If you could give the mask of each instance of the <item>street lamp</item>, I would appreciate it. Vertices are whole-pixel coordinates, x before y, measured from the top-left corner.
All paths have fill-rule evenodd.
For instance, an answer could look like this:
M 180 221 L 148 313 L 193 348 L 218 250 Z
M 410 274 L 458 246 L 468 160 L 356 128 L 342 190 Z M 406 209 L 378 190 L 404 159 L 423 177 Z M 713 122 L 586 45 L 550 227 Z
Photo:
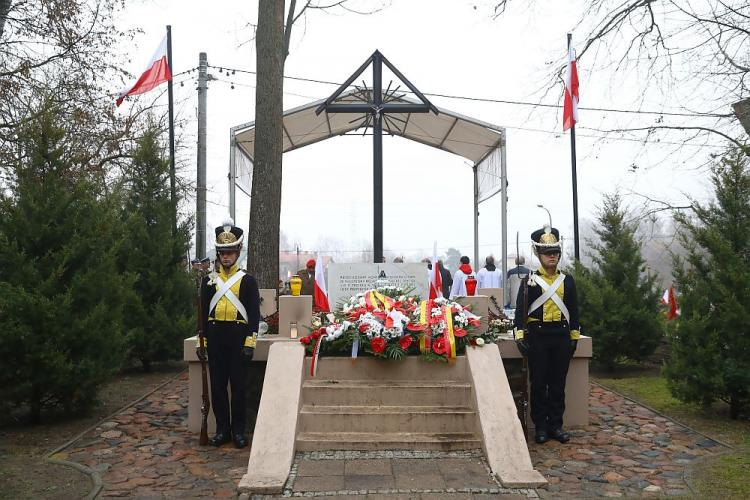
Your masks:
M 548 215 L 550 228 L 551 227 L 552 227 L 551 215 L 548 209 L 546 209 L 543 205 L 539 204 L 536 205 L 536 206 L 546 211 Z

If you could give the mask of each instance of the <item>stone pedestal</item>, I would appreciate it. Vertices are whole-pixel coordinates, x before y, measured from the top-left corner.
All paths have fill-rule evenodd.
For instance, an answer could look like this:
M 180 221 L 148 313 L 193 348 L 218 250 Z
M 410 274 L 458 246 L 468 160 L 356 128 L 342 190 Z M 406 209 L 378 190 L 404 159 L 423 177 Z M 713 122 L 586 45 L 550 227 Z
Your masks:
M 299 337 L 308 335 L 312 322 L 312 296 L 279 296 L 279 333 L 275 335 L 265 335 L 258 338 L 254 355 L 253 362 L 267 362 L 269 349 L 275 343 L 299 343 Z M 189 380 L 188 426 L 190 432 L 200 432 L 201 423 L 202 383 L 201 364 L 195 352 L 196 348 L 197 335 L 183 340 L 183 359 L 188 362 Z M 276 291 L 272 289 L 261 289 L 261 317 L 267 317 L 276 311 Z M 215 432 L 215 421 L 213 412 L 209 412 L 208 421 L 208 431 L 210 435 Z M 210 395 L 210 372 L 208 376 Z M 254 383 L 251 379 L 248 384 Z
M 474 295 L 476 296 L 458 297 L 454 300 L 463 306 L 470 307 L 471 312 L 481 317 L 480 321 L 480 325 L 477 329 L 477 332 L 481 334 L 485 333 L 488 327 L 488 317 L 489 297 L 482 295 Z
M 577 350 L 571 362 L 566 381 L 566 408 L 564 416 L 564 426 L 569 427 L 577 427 L 589 425 L 589 365 L 592 355 L 592 338 L 587 336 L 582 336 L 578 343 Z M 504 338 L 497 342 L 502 359 L 521 359 L 522 357 L 513 338 Z M 530 415 L 526 415 L 529 426 L 533 426 Z

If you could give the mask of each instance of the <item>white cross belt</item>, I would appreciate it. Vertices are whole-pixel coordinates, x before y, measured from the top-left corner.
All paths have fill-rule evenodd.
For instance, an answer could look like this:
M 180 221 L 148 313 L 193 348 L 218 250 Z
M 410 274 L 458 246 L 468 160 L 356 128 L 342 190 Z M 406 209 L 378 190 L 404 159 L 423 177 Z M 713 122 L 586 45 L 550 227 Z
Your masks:
M 210 302 L 209 309 L 209 313 L 214 310 L 221 297 L 226 297 L 234 306 L 244 319 L 248 320 L 247 312 L 244 306 L 231 289 L 231 287 L 244 277 L 246 273 L 239 271 L 225 282 L 218 276 L 215 277 L 216 282 L 219 284 L 219 288 L 213 296 Z
M 528 315 L 544 305 L 546 301 L 551 299 L 557 306 L 567 321 L 570 322 L 570 317 L 568 309 L 560 297 L 556 293 L 558 289 L 562 286 L 565 276 L 562 272 L 550 286 L 544 279 L 539 278 L 534 274 L 531 275 L 529 279 L 533 281 L 541 287 L 543 291 L 542 295 L 533 302 L 529 308 Z

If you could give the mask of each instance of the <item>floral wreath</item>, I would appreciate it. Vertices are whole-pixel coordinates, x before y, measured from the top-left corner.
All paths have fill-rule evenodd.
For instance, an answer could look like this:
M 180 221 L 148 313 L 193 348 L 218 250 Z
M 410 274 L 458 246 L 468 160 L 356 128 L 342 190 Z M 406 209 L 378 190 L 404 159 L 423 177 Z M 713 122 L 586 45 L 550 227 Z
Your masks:
M 476 333 L 480 323 L 480 317 L 472 313 L 470 308 L 444 298 L 421 300 L 409 290 L 388 286 L 358 293 L 342 303 L 332 312 L 322 312 L 314 315 L 311 333 L 299 339 L 312 356 L 311 375 L 316 373 L 319 356 L 350 356 L 354 359 L 361 355 L 374 356 L 383 359 L 400 360 L 409 355 L 418 355 L 429 361 L 451 361 L 459 354 L 464 353 L 467 346 L 482 346 L 497 339 L 497 335 L 491 332 L 482 334 Z

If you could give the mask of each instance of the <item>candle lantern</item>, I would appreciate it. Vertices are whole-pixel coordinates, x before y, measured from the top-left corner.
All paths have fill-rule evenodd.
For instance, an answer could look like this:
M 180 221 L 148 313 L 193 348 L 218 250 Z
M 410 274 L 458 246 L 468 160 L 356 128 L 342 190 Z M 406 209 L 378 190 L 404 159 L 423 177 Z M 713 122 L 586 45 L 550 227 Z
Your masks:
M 467 291 L 467 296 L 474 296 L 475 294 L 477 284 L 477 280 L 475 279 L 474 275 L 470 275 L 466 278 L 465 282 L 465 286 Z

